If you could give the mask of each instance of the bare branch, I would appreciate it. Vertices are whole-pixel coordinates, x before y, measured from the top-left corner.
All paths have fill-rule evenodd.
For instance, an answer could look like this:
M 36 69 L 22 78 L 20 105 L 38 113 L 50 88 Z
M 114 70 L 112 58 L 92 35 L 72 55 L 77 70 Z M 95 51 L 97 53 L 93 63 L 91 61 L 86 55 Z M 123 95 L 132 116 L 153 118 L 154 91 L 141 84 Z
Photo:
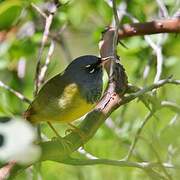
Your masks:
M 164 166 L 158 153 L 154 147 L 152 143 L 153 142 L 150 142 L 145 138 L 141 136 L 140 137 L 140 138 L 150 145 L 151 148 L 155 155 L 157 159 L 157 163 L 159 164 L 159 168 L 161 168 L 163 173 L 164 173 L 168 180 L 172 180 L 171 176 L 169 174 Z
M 78 165 L 92 165 L 103 164 L 115 166 L 124 167 L 133 167 L 142 169 L 155 168 L 159 167 L 159 163 L 142 162 L 133 162 L 122 160 L 117 160 L 101 159 L 76 159 L 70 158 L 66 160 L 65 159 L 65 164 Z M 164 163 L 161 165 L 165 168 L 177 168 L 172 165 L 173 164 L 168 163 Z
M 7 85 L 5 84 L 1 81 L 0 82 L 0 87 L 5 89 L 13 94 L 21 100 L 26 103 L 30 104 L 31 102 L 31 100 L 30 100 L 23 95 L 17 91 L 13 89 Z
M 113 5 L 113 11 L 115 22 L 115 31 L 113 39 L 113 54 L 115 58 L 117 56 L 117 52 L 116 48 L 117 50 L 118 36 L 119 22 L 119 21 L 116 5 L 116 0 L 114 0 L 112 1 Z
M 48 68 L 49 62 L 50 64 L 51 57 L 54 51 L 55 45 L 53 40 L 52 40 L 50 45 L 48 53 L 46 58 L 45 63 L 42 67 L 39 74 L 39 84 L 42 84 L 44 81 L 45 75 Z
M 180 106 L 177 104 L 173 102 L 169 101 L 162 101 L 161 104 L 162 107 L 166 107 L 177 113 L 180 113 Z
M 166 84 L 174 84 L 178 85 L 180 84 L 180 80 L 174 80 L 170 78 L 166 79 L 164 79 L 157 82 L 149 86 L 145 87 L 142 89 L 136 92 L 131 94 L 124 97 L 124 100 L 128 102 L 131 101 L 131 100 L 141 96 L 146 93 L 153 90 L 154 89 L 156 89 Z
M 14 166 L 15 164 L 16 163 L 12 161 L 10 162 L 6 165 L 1 168 L 0 169 L 0 180 L 4 180 L 8 178 L 9 174 Z
M 138 36 L 154 34 L 163 33 L 180 33 L 180 20 L 179 18 L 176 18 L 172 19 L 156 20 L 149 22 L 141 23 L 137 23 L 127 24 L 123 25 L 121 29 L 120 29 L 118 33 L 119 33 L 119 38 L 121 39 L 133 36 Z M 115 29 L 113 28 L 109 29 L 112 31 L 115 31 Z
M 112 54 L 112 58 L 110 58 L 111 60 L 109 65 L 108 63 L 107 71 L 109 76 L 110 86 L 112 85 L 113 88 L 111 89 L 114 89 L 114 86 L 112 82 L 113 81 L 114 67 L 114 66 L 116 62 L 115 62 L 117 59 L 117 51 L 118 37 L 119 21 L 116 5 L 116 0 L 112 0 L 112 5 L 114 17 L 115 23 L 115 30 L 112 36 L 112 44 L 108 44 L 110 45 L 112 50 L 110 54 L 108 54 L 109 58 Z M 99 48 L 102 49 L 103 49 L 103 47 Z M 101 57 L 103 57 L 102 55 Z
M 71 62 L 72 58 L 72 57 L 69 47 L 68 47 L 63 35 L 64 34 L 62 34 L 65 29 L 67 25 L 67 23 L 65 23 L 60 29 L 57 33 L 50 33 L 49 36 L 50 37 L 60 45 L 64 53 L 65 57 L 67 61 L 67 62 Z
M 134 149 L 137 143 L 139 137 L 142 131 L 142 130 L 147 123 L 149 119 L 153 116 L 154 112 L 155 111 L 152 111 L 148 113 L 145 118 L 141 125 L 138 129 L 136 133 L 133 141 L 130 147 L 126 157 L 125 156 L 125 160 L 129 161 L 128 160 L 130 159 Z
M 46 19 L 47 17 L 47 15 L 37 6 L 33 3 L 31 3 L 31 6 L 41 15 Z
M 162 70 L 163 62 L 162 47 L 159 45 L 154 43 L 150 37 L 149 36 L 145 36 L 144 35 L 145 39 L 152 48 L 156 54 L 157 58 L 157 67 L 156 74 L 154 80 L 154 82 L 158 82 L 161 78 Z
M 37 95 L 37 93 L 41 84 L 40 83 L 39 78 L 41 63 L 42 54 L 49 35 L 50 26 L 51 26 L 54 15 L 57 10 L 58 6 L 54 3 L 52 7 L 49 11 L 49 15 L 45 18 L 46 20 L 45 24 L 44 31 L 41 43 L 41 47 L 40 47 L 38 55 L 37 62 L 35 77 L 35 86 L 34 95 Z
M 180 8 L 174 13 L 173 18 L 180 18 Z M 177 4 L 176 2 L 177 6 L 179 6 L 178 3 Z M 179 3 L 180 5 L 180 2 Z
M 162 15 L 162 17 L 168 18 L 169 17 L 167 9 L 165 6 L 164 2 L 161 0 L 156 0 L 157 4 L 159 7 L 160 11 Z

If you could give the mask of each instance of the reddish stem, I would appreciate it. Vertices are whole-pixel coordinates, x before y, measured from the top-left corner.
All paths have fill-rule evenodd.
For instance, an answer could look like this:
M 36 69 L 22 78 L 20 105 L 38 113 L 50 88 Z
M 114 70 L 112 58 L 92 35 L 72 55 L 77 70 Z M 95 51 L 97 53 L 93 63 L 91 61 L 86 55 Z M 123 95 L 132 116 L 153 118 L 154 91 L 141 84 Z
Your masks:
M 122 39 L 128 37 L 140 35 L 158 34 L 159 33 L 180 33 L 180 18 L 177 18 L 175 19 L 157 20 L 149 22 L 141 23 L 124 24 L 120 30 L 119 31 L 119 38 Z M 113 28 L 109 29 L 112 30 L 116 30 Z

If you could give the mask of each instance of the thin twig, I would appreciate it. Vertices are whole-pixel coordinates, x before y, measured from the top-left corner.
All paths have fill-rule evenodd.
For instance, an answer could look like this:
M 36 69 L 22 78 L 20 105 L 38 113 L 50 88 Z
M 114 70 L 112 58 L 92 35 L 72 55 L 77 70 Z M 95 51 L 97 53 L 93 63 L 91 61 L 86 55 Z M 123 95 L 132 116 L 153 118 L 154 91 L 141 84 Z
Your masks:
M 166 176 L 167 176 L 168 180 L 172 180 L 172 178 L 167 171 L 165 167 L 164 167 L 160 157 L 158 153 L 152 144 L 151 142 L 151 146 L 157 159 L 159 163 L 159 165 L 162 170 L 162 173 L 163 171 Z
M 44 31 L 41 43 L 41 47 L 40 47 L 38 55 L 37 62 L 35 77 L 35 85 L 34 96 L 36 96 L 38 92 L 40 85 L 41 85 L 39 81 L 39 76 L 41 69 L 40 70 L 41 65 L 41 61 L 42 55 L 44 48 L 45 45 L 47 41 L 49 33 L 50 27 L 51 26 L 54 15 L 57 9 L 57 6 L 54 4 L 53 8 L 50 10 L 49 15 L 44 19 L 46 20 L 45 24 Z
M 112 61 L 110 61 L 109 76 L 109 80 L 111 84 L 113 82 L 111 82 L 113 78 L 114 68 L 115 61 L 117 60 L 117 52 L 118 36 L 119 25 L 119 21 L 116 5 L 116 0 L 112 0 L 112 5 L 114 17 L 115 23 L 115 29 L 113 37 L 112 51 L 112 55 L 113 55 Z
M 141 136 L 140 137 L 140 138 L 150 145 L 151 148 L 155 155 L 157 159 L 157 164 L 159 164 L 159 166 L 164 174 L 167 176 L 168 180 L 172 180 L 171 176 L 169 174 L 164 166 L 158 153 L 154 147 L 152 143 L 153 142 L 148 142 L 150 141 L 145 138 Z
M 148 61 L 144 68 L 143 75 L 143 79 L 145 83 L 146 81 L 150 71 L 152 58 L 150 56 L 148 60 Z
M 166 79 L 164 79 L 157 82 L 153 84 L 143 88 L 140 90 L 134 93 L 132 93 L 124 97 L 124 101 L 128 102 L 131 101 L 131 100 L 141 96 L 146 93 L 152 91 L 154 89 L 156 89 L 166 84 L 171 84 L 180 85 L 180 80 L 174 80 L 170 78 Z
M 67 61 L 67 62 L 71 62 L 72 58 L 72 57 L 69 47 L 68 47 L 66 42 L 62 33 L 63 33 L 66 28 L 67 24 L 66 22 L 60 29 L 58 32 L 54 33 L 50 33 L 49 36 L 51 38 L 58 43 L 61 47 L 64 53 L 65 57 Z
M 172 17 L 175 18 L 180 18 L 180 7 L 173 15 Z M 177 4 L 177 6 L 175 5 L 177 7 L 179 7 L 180 3 L 180 2 L 175 4 Z M 178 1 L 177 0 L 177 2 L 178 2 Z
M 41 85 L 44 81 L 46 72 L 48 68 L 48 66 L 50 62 L 52 55 L 54 51 L 55 45 L 53 40 L 52 40 L 50 45 L 48 53 L 46 58 L 45 63 L 40 70 L 39 77 L 39 84 Z
M 158 45 L 154 43 L 150 37 L 148 36 L 144 36 L 145 39 L 154 51 L 155 53 L 156 51 L 157 61 L 157 67 L 156 74 L 154 80 L 154 82 L 156 82 L 160 80 L 161 78 L 162 71 L 163 59 L 162 50 L 161 46 Z
M 103 42 L 98 45 L 100 45 L 100 52 L 102 59 L 104 56 L 104 58 L 112 56 L 111 57 L 110 60 L 111 58 L 110 64 L 108 64 L 107 70 L 109 78 L 110 84 L 113 86 L 112 84 L 114 68 L 114 65 L 117 58 L 117 52 L 116 48 L 118 41 L 117 42 L 118 38 L 118 31 L 119 21 L 117 11 L 116 5 L 116 1 L 114 0 L 112 0 L 112 8 L 114 16 L 115 24 L 114 30 L 115 29 L 112 35 L 111 36 L 112 45 L 110 42 L 109 44 L 109 48 L 106 47 L 106 48 L 103 47 L 104 41 L 105 38 L 103 36 Z M 105 54 L 101 52 L 101 51 L 105 49 L 106 52 L 108 48 L 108 56 L 104 55 Z M 108 44 L 107 42 L 106 45 Z
M 167 9 L 163 1 L 161 0 L 156 0 L 157 4 L 159 7 L 160 11 L 162 15 L 162 17 L 168 18 L 169 17 Z
M 162 46 L 165 41 L 166 41 L 167 37 L 167 35 L 165 34 L 161 34 L 159 35 L 160 39 L 158 43 L 156 43 L 156 48 L 153 50 L 156 52 L 157 60 L 156 77 L 155 75 L 154 82 L 155 82 L 159 81 L 161 78 L 161 76 L 163 68 L 163 64 L 164 60 L 162 52 Z M 161 0 L 156 0 L 157 3 L 159 7 L 159 9 L 162 15 L 162 17 L 167 18 L 169 18 L 168 11 L 163 1 Z
M 156 54 L 157 58 L 157 62 L 156 73 L 154 80 L 154 82 L 156 82 L 160 80 L 161 78 L 162 71 L 163 67 L 163 58 L 162 49 L 161 45 L 164 43 L 167 38 L 167 35 L 165 38 L 164 35 L 160 34 L 159 35 L 160 39 L 159 43 L 155 44 L 157 43 L 154 43 L 152 39 L 150 39 L 152 38 L 146 35 L 144 37 L 145 41 L 149 44 Z M 127 17 L 130 17 L 132 21 L 137 23 L 138 22 L 139 24 L 139 20 L 134 17 L 132 15 Z M 147 70 L 148 70 L 149 64 L 148 62 L 148 65 L 144 68 Z M 146 77 L 147 79 L 147 75 L 146 73 Z M 145 72 L 147 73 L 147 71 Z
M 66 164 L 77 165 L 95 165 L 102 164 L 115 166 L 124 167 L 133 167 L 142 169 L 155 168 L 159 167 L 159 163 L 153 162 L 133 162 L 122 160 L 117 160 L 101 159 L 81 159 L 69 158 L 62 162 Z M 169 163 L 164 163 L 161 165 L 165 168 L 175 168 L 177 167 L 173 167 L 175 166 Z
M 59 42 L 62 49 L 63 50 L 66 61 L 69 63 L 72 61 L 72 57 L 70 49 L 68 46 L 66 41 L 63 35 L 61 35 L 63 34 L 59 35 Z
M 129 160 L 130 159 L 134 149 L 137 143 L 139 137 L 144 127 L 147 123 L 149 119 L 153 116 L 154 112 L 155 111 L 152 111 L 148 113 L 145 118 L 141 125 L 138 129 L 136 133 L 133 141 L 130 147 L 126 157 L 125 156 L 125 160 Z
M 48 121 L 47 123 L 52 130 L 56 135 L 58 138 L 62 138 L 61 137 L 58 133 L 57 131 L 51 123 L 51 122 Z
M 122 2 L 118 5 L 117 10 L 118 15 L 119 23 L 122 21 L 123 17 L 124 16 L 127 9 L 127 1 L 123 0 L 124 1 L 120 1 Z
M 115 23 L 115 30 L 113 40 L 113 54 L 115 58 L 117 55 L 117 50 L 118 36 L 119 25 L 119 21 L 116 5 L 116 0 L 114 0 L 112 1 L 113 5 L 113 11 Z
M 180 113 L 180 106 L 177 104 L 173 102 L 169 101 L 161 101 L 161 107 L 166 107 L 172 110 L 177 113 Z
M 31 6 L 41 15 L 46 19 L 47 17 L 47 15 L 37 6 L 33 3 L 31 3 Z
M 0 87 L 5 89 L 13 94 L 21 100 L 26 103 L 29 104 L 31 103 L 31 100 L 30 100 L 23 95 L 19 92 L 13 89 L 7 85 L 5 84 L 1 81 L 0 82 Z
M 160 81 L 162 72 L 163 58 L 161 45 L 163 41 L 164 43 L 164 39 L 162 37 L 161 40 L 158 44 L 155 44 L 151 38 L 149 36 L 145 35 L 144 37 L 145 41 L 149 44 L 156 54 L 157 58 L 157 69 L 156 74 L 154 80 L 154 82 Z M 145 68 L 144 73 L 147 73 L 143 75 L 145 75 L 145 77 L 146 79 L 150 69 L 149 63 L 149 61 L 147 65 Z M 127 12 L 126 15 L 128 15 L 129 18 L 135 23 L 139 23 L 139 20 L 131 15 L 130 16 Z M 162 34 L 158 35 L 161 36 L 161 35 Z

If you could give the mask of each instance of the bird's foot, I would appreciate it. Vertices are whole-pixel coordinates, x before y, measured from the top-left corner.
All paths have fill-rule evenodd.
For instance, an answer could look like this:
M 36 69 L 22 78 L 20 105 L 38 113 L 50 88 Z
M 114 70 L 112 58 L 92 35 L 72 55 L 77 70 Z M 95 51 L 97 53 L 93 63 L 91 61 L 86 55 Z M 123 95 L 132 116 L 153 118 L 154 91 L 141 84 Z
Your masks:
M 70 151 L 71 153 L 71 149 L 70 146 L 72 146 L 72 143 L 69 141 L 60 136 L 56 137 L 54 137 L 50 140 L 54 141 L 59 142 L 62 147 L 63 147 L 64 151 L 69 153 Z
M 69 133 L 73 132 L 79 135 L 84 145 L 85 140 L 87 139 L 87 135 L 83 132 L 77 127 L 70 123 L 67 124 L 72 128 L 67 129 L 65 132 L 66 134 Z
M 56 137 L 54 137 L 53 136 L 52 141 L 58 141 L 62 146 L 65 152 L 71 152 L 71 148 L 69 147 L 73 144 L 71 142 L 65 139 L 59 135 L 59 134 L 50 122 L 47 122 L 50 127 L 56 135 Z

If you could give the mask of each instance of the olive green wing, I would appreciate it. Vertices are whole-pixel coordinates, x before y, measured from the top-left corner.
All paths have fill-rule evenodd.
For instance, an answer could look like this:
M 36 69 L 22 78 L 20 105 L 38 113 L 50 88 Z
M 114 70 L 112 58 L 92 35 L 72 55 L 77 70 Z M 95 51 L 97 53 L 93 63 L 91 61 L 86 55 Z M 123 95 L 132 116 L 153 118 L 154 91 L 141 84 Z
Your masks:
M 37 95 L 30 106 L 29 107 L 25 114 L 25 117 L 32 122 L 34 117 L 43 115 L 43 116 L 49 113 L 50 115 L 51 113 L 51 109 L 54 109 L 55 112 L 58 108 L 56 105 L 58 99 L 61 95 L 63 93 L 66 82 L 68 85 L 69 81 L 70 80 L 65 79 L 61 74 L 59 74 L 46 82 L 42 87 Z

